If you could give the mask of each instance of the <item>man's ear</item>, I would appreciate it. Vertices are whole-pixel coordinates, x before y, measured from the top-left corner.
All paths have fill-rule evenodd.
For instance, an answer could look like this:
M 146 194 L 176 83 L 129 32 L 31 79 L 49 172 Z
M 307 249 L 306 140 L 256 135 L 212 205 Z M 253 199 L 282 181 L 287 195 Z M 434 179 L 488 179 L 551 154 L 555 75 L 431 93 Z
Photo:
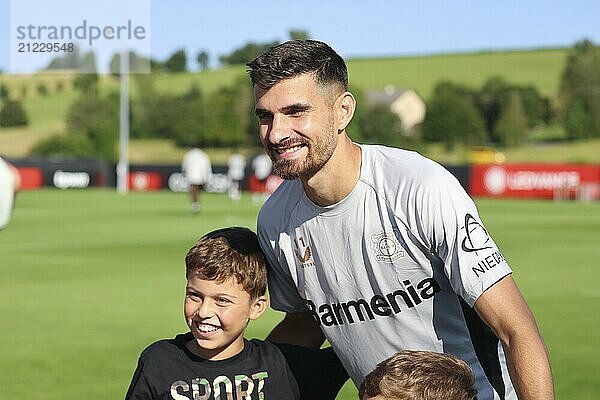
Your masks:
M 252 301 L 250 307 L 251 307 L 250 314 L 250 320 L 255 320 L 259 318 L 266 310 L 268 306 L 268 300 L 266 296 L 259 296 L 258 298 Z
M 344 92 L 338 97 L 336 101 L 335 108 L 337 115 L 337 127 L 338 132 L 344 131 L 352 119 L 356 108 L 356 101 L 353 95 L 349 92 Z

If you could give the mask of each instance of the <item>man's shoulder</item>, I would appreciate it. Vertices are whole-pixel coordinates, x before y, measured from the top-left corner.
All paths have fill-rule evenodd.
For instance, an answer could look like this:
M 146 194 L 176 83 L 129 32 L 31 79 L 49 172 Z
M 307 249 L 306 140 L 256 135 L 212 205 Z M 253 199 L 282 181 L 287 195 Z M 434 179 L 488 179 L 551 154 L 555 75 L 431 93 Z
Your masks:
M 364 164 L 361 173 L 361 180 L 374 188 L 379 192 L 391 193 L 405 190 L 414 190 L 415 186 L 423 188 L 433 185 L 437 185 L 441 182 L 446 181 L 451 175 L 445 168 L 436 162 L 413 151 L 378 145 L 361 145 L 364 152 L 363 159 Z
M 266 225 L 272 226 L 277 224 L 280 221 L 287 221 L 287 216 L 297 205 L 301 198 L 303 191 L 302 185 L 298 179 L 294 180 L 285 180 L 268 198 L 260 209 L 258 217 L 258 223 L 259 227 Z
M 397 176 L 399 170 L 404 175 L 418 175 L 424 172 L 434 171 L 441 167 L 437 162 L 422 155 L 417 152 L 403 149 L 379 145 L 360 145 L 365 153 L 364 158 L 367 168 L 375 168 L 372 172 L 389 173 Z

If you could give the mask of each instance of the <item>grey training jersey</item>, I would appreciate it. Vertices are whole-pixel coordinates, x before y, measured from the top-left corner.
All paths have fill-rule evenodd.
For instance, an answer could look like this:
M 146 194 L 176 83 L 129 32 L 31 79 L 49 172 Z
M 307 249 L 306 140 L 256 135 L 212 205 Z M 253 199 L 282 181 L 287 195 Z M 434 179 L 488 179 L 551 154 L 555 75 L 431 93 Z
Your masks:
M 516 399 L 499 341 L 471 307 L 483 292 L 512 271 L 482 224 L 474 204 L 454 177 L 440 165 L 413 152 L 380 146 L 361 145 L 362 159 L 360 178 L 352 192 L 339 203 L 326 207 L 317 206 L 308 199 L 299 180 L 285 181 L 262 207 L 258 219 L 258 236 L 269 263 L 269 289 L 273 308 L 287 312 L 312 312 L 356 385 L 380 362 L 401 349 L 416 349 L 451 353 L 466 361 L 475 373 L 479 399 Z

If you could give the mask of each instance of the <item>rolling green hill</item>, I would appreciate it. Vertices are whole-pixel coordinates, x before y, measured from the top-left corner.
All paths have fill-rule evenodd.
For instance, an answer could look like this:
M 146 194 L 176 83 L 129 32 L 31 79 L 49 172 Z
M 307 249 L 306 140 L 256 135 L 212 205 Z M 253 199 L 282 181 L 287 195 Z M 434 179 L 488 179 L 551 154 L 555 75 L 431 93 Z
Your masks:
M 540 50 L 437 55 L 424 57 L 361 59 L 348 61 L 350 83 L 362 89 L 383 88 L 389 83 L 401 88 L 413 88 L 423 97 L 427 99 L 430 95 L 435 84 L 441 80 L 448 80 L 479 88 L 491 76 L 498 75 L 513 83 L 533 85 L 545 95 L 556 100 L 560 77 L 566 61 L 568 49 L 557 49 L 553 50 Z
M 569 49 L 540 49 L 538 50 L 449 54 L 414 57 L 394 57 L 371 59 L 349 59 L 348 64 L 351 86 L 361 90 L 381 89 L 388 85 L 416 90 L 425 100 L 429 97 L 435 84 L 441 80 L 448 80 L 477 88 L 490 77 L 499 75 L 512 83 L 533 85 L 556 104 L 560 78 Z M 11 157 L 25 157 L 33 145 L 41 139 L 63 131 L 66 112 L 77 96 L 71 72 L 28 75 L 0 75 L 0 83 L 8 88 L 12 97 L 22 99 L 30 118 L 30 125 L 25 128 L 3 128 L 0 132 L 0 154 Z M 247 67 L 240 65 L 211 71 L 170 74 L 156 74 L 155 83 L 157 90 L 175 94 L 182 93 L 195 83 L 206 93 L 230 84 L 236 79 L 244 76 Z M 510 162 L 514 152 L 517 161 L 530 158 L 537 161 L 566 161 L 573 159 L 584 161 L 596 161 L 600 142 L 588 141 L 570 146 L 578 149 L 575 157 L 560 149 L 561 145 L 530 147 L 507 151 L 507 158 Z M 132 162 L 179 162 L 183 150 L 177 148 L 166 140 L 133 140 L 130 146 Z M 439 151 L 434 147 L 421 149 L 443 163 L 461 159 L 460 150 L 451 154 Z M 104 75 L 101 79 L 102 91 L 117 91 L 120 85 L 117 78 Z M 50 93 L 46 96 L 39 95 L 37 87 L 43 83 Z M 131 84 L 131 94 L 135 97 L 135 84 Z

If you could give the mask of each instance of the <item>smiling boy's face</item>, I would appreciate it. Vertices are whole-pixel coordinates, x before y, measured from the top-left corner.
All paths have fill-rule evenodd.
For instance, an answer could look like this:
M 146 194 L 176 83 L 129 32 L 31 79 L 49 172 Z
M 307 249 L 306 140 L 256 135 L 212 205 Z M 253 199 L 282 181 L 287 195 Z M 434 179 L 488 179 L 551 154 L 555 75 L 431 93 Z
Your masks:
M 195 339 L 188 344 L 189 349 L 200 357 L 211 360 L 220 360 L 230 358 L 243 350 L 244 343 L 243 335 L 249 320 L 257 319 L 265 310 L 267 306 L 267 300 L 265 296 L 261 296 L 257 299 L 251 300 L 249 295 L 232 276 L 221 283 L 199 278 L 197 274 L 192 274 L 187 281 L 184 309 L 185 319 Z

